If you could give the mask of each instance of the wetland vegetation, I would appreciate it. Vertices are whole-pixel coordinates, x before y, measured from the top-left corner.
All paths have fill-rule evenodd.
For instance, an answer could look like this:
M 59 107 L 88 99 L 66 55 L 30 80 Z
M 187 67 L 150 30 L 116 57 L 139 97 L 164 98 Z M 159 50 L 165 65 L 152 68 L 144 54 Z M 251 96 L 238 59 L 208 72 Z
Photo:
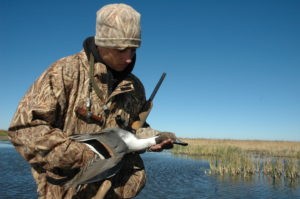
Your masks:
M 8 132 L 4 130 L 0 130 L 0 140 L 8 140 L 8 135 L 7 134 Z
M 237 175 L 245 177 L 257 174 L 270 176 L 274 180 L 282 179 L 293 182 L 298 181 L 300 177 L 300 142 L 280 141 L 241 140 L 232 140 L 210 139 L 183 139 L 184 141 L 189 143 L 189 147 L 175 146 L 171 153 L 178 154 L 184 154 L 188 156 L 199 156 L 203 157 L 209 161 L 210 167 L 209 174 L 228 175 Z

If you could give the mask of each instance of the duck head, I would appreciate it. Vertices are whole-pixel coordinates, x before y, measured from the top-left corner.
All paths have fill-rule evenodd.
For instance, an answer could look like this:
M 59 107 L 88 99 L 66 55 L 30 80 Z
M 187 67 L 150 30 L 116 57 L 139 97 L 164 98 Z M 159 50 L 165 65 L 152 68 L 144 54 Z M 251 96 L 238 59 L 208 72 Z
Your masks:
M 175 144 L 181 145 L 183 146 L 187 146 L 188 144 L 188 143 L 181 141 L 183 140 L 178 139 L 174 133 L 168 132 L 163 132 L 159 133 L 155 139 L 155 140 L 157 144 L 161 143 L 166 140 L 171 139 L 174 145 Z

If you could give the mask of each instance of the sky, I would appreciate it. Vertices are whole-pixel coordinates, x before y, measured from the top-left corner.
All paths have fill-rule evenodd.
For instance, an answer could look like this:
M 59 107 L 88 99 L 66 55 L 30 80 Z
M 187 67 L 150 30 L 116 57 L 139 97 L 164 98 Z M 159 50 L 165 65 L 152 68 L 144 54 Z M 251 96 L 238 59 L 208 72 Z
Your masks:
M 137 51 L 137 60 L 133 73 L 139 77 L 145 87 L 148 98 L 163 72 L 168 73 L 154 100 L 154 106 L 147 120 L 153 128 L 163 131 L 170 131 L 176 133 L 178 137 L 197 138 L 230 139 L 280 140 L 300 141 L 300 1 L 294 0 L 173 0 L 132 1 L 68 0 L 29 0 L 25 1 L 3 0 L 0 4 L 0 66 L 1 74 L 0 129 L 7 129 L 19 102 L 30 86 L 47 67 L 60 58 L 77 53 L 82 49 L 82 43 L 85 38 L 95 34 L 95 23 L 96 11 L 108 3 L 127 3 L 141 13 L 142 45 Z

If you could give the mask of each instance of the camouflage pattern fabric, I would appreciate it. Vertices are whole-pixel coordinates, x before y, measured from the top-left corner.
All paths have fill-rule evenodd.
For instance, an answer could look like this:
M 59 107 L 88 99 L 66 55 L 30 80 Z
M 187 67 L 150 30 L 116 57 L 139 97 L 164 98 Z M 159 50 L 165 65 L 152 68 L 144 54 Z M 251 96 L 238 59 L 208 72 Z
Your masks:
M 102 100 L 92 90 L 91 97 L 92 103 L 91 112 L 103 120 L 101 124 L 88 121 L 84 117 L 80 117 L 76 114 L 76 110 L 85 106 L 85 102 L 88 95 L 89 81 L 89 64 L 85 53 L 82 51 L 77 54 L 60 59 L 47 69 L 35 82 L 20 102 L 16 112 L 11 123 L 9 136 L 17 151 L 29 162 L 32 167 L 32 173 L 38 187 L 38 192 L 39 198 L 92 198 L 98 191 L 101 182 L 93 183 L 82 186 L 79 190 L 71 189 L 66 190 L 61 186 L 51 184 L 47 178 L 70 180 L 95 154 L 84 144 L 69 140 L 68 136 L 75 134 L 83 134 L 97 132 L 110 127 L 117 127 L 116 117 L 121 118 L 125 126 L 131 125 L 141 109 L 145 101 L 145 93 L 143 85 L 135 76 L 131 74 L 125 79 L 113 90 L 112 79 L 112 75 L 108 73 L 105 65 L 96 62 L 94 76 L 97 84 L 102 91 L 104 96 Z M 124 158 L 125 164 L 120 173 L 113 177 L 112 181 L 113 183 L 112 188 L 108 193 L 107 198 L 132 198 L 143 188 L 146 179 L 143 162 L 138 154 L 129 154 Z
M 112 48 L 116 48 L 123 49 L 130 47 L 138 48 L 141 43 L 141 32 L 140 21 L 141 15 L 134 9 L 130 6 L 125 4 L 110 4 L 103 7 L 97 12 L 96 25 L 96 29 L 95 42 L 97 46 Z

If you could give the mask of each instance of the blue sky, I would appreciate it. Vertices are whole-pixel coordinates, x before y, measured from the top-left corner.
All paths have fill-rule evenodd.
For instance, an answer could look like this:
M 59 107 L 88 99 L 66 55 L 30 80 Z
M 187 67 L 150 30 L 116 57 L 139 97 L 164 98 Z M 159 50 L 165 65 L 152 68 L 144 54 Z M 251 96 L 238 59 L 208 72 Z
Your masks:
M 148 98 L 163 71 L 168 74 L 156 96 L 153 109 L 148 120 L 152 127 L 161 130 L 172 131 L 181 137 L 204 138 L 282 140 L 300 140 L 300 1 L 294 0 L 202 0 L 196 1 L 192 0 L 180 1 L 173 0 L 131 1 L 123 1 L 75 0 L 71 1 L 53 0 L 19 1 L 11 0 L 0 2 L 0 48 L 1 78 L 0 129 L 7 129 L 19 101 L 36 78 L 50 65 L 59 58 L 76 53 L 82 49 L 82 41 L 87 37 L 95 34 L 95 13 L 99 8 L 108 3 L 122 2 L 130 4 L 142 14 L 142 46 L 137 52 L 137 60 L 134 72 L 144 83 Z

